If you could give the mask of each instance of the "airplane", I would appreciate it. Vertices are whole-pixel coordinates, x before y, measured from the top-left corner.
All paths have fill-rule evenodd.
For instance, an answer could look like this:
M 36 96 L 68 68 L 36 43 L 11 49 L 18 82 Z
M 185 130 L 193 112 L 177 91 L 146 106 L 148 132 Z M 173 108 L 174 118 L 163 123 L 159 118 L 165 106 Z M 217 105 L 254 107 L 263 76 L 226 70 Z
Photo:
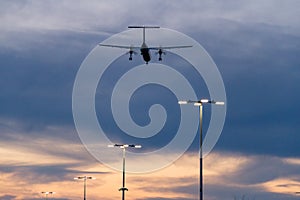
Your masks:
M 145 29 L 150 28 L 161 28 L 158 26 L 128 26 L 128 28 L 139 28 L 143 29 L 143 42 L 141 46 L 140 47 L 134 46 L 113 45 L 111 44 L 98 44 L 99 46 L 110 47 L 121 48 L 125 49 L 129 49 L 128 54 L 129 52 L 129 59 L 131 62 L 132 58 L 132 54 L 136 54 L 136 51 L 134 50 L 140 50 L 142 57 L 146 64 L 151 60 L 151 57 L 150 50 L 154 50 L 158 51 L 156 52 L 159 56 L 158 60 L 161 61 L 162 61 L 162 54 L 166 54 L 165 50 L 171 49 L 186 48 L 192 47 L 192 45 L 176 46 L 166 46 L 152 47 L 148 47 L 145 41 Z

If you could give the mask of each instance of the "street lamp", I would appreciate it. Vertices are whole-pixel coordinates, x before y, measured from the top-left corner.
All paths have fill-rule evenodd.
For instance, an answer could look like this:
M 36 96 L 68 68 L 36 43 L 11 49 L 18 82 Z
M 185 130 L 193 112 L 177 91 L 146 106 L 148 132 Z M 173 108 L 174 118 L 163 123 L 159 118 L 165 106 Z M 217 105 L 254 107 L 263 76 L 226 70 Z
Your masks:
M 44 191 L 40 193 L 45 194 L 45 199 L 48 200 L 48 194 L 54 195 L 53 194 L 56 192 L 47 192 L 49 191 L 45 192 Z
M 126 148 L 139 148 L 143 147 L 141 145 L 127 144 L 115 144 L 113 145 L 108 145 L 108 147 L 117 147 L 123 149 L 123 174 L 122 178 L 123 176 L 122 183 L 122 188 L 119 189 L 119 191 L 122 191 L 122 200 L 125 200 L 125 191 L 129 191 L 128 190 L 125 186 L 125 156 Z
M 96 178 L 89 176 L 78 176 L 80 177 L 75 177 L 74 180 L 84 180 L 84 200 L 86 200 L 86 183 L 87 179 L 92 179 L 92 180 L 96 179 Z
M 200 122 L 199 126 L 200 132 L 200 146 L 199 150 L 200 160 L 200 179 L 199 188 L 200 186 L 199 193 L 199 199 L 202 200 L 203 200 L 203 166 L 202 149 L 203 139 L 202 126 L 203 108 L 203 104 L 209 104 L 222 105 L 226 104 L 224 102 L 211 100 L 205 99 L 200 99 L 202 100 L 194 101 L 190 100 L 184 101 L 178 101 L 178 104 L 194 104 L 194 106 L 198 106 L 199 107 L 199 111 L 200 119 L 199 117 Z

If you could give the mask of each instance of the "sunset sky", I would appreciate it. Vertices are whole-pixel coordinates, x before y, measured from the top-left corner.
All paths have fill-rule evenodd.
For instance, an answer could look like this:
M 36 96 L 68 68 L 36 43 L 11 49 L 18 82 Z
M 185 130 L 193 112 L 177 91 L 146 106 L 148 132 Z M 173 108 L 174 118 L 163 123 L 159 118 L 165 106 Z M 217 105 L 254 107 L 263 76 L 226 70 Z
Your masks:
M 300 0 L 256 0 L 248 1 L 220 0 L 200 1 L 184 0 L 148 1 L 144 0 L 78 1 L 64 0 L 60 1 L 48 0 L 41 1 L 27 0 L 7 1 L 0 1 L 0 189 L 0 200 L 28 200 L 45 198 L 41 191 L 55 191 L 54 195 L 47 197 L 59 200 L 83 199 L 83 182 L 74 180 L 74 177 L 86 175 L 95 177 L 97 180 L 88 180 L 87 195 L 89 200 L 103 199 L 109 200 L 122 198 L 118 190 L 121 186 L 121 173 L 110 166 L 121 166 L 121 149 L 106 149 L 107 141 L 93 141 L 102 148 L 95 149 L 101 155 L 105 155 L 105 163 L 94 157 L 81 141 L 73 119 L 72 104 L 72 95 L 75 79 L 84 60 L 99 44 L 113 35 L 127 30 L 127 25 L 157 25 L 164 28 L 178 31 L 200 43 L 214 61 L 224 82 L 226 94 L 226 118 L 223 130 L 214 148 L 204 159 L 204 200 L 231 200 L 235 199 L 258 200 L 295 200 L 300 198 L 300 117 L 300 93 L 300 22 Z M 140 138 L 129 136 L 118 126 L 110 109 L 110 100 L 114 86 L 121 75 L 136 66 L 155 68 L 154 63 L 158 63 L 156 54 L 152 52 L 152 60 L 148 66 L 144 65 L 139 54 L 133 56 L 133 61 L 129 62 L 125 49 L 123 54 L 111 65 L 99 82 L 95 96 L 95 108 L 99 124 L 111 143 L 139 143 L 144 147 L 133 152 L 142 155 L 148 155 L 146 160 L 132 156 L 127 159 L 128 169 L 133 172 L 136 166 L 140 169 L 148 169 L 154 166 L 161 166 L 147 172 L 127 173 L 126 184 L 129 190 L 126 194 L 126 199 L 147 200 L 169 199 L 186 200 L 197 199 L 199 188 L 199 159 L 198 155 L 199 143 L 197 135 L 183 155 L 171 162 L 181 149 L 177 149 L 161 154 L 154 153 L 173 140 L 180 122 L 180 107 L 177 103 L 177 99 L 170 89 L 156 84 L 150 84 L 138 89 L 130 100 L 129 110 L 133 121 L 142 127 L 150 123 L 148 113 L 152 105 L 160 104 L 164 107 L 167 118 L 163 128 L 157 135 L 147 138 Z M 209 98 L 209 93 L 203 80 L 186 61 L 172 53 L 168 52 L 163 57 L 163 64 L 172 67 L 185 75 L 195 91 L 198 98 Z M 210 122 L 211 106 L 205 106 L 204 111 L 204 134 Z M 149 30 L 149 43 L 160 40 L 159 30 Z M 176 79 L 165 77 L 176 85 Z

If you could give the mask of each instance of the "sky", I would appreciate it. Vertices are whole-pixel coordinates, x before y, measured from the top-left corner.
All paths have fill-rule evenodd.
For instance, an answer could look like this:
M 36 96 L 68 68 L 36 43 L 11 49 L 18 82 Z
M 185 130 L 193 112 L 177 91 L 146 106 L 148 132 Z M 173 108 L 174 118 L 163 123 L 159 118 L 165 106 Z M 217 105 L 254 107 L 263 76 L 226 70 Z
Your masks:
M 165 29 L 178 31 L 202 45 L 214 62 L 223 81 L 226 94 L 226 108 L 225 124 L 216 144 L 204 159 L 204 196 L 206 200 L 230 199 L 264 200 L 299 199 L 300 185 L 299 115 L 300 47 L 300 2 L 296 0 L 208 1 L 177 0 L 169 1 L 133 1 L 129 0 L 95 1 L 48 0 L 42 1 L 4 1 L 0 2 L 0 190 L 0 200 L 28 200 L 45 198 L 41 191 L 55 191 L 51 198 L 60 200 L 81 199 L 83 194 L 83 183 L 72 178 L 84 175 L 93 176 L 97 180 L 88 180 L 88 199 L 104 199 L 108 200 L 120 198 L 121 174 L 118 170 L 121 166 L 122 150 L 105 148 L 107 141 L 97 141 L 94 153 L 81 141 L 82 135 L 74 119 L 73 89 L 82 65 L 86 62 L 91 54 L 100 51 L 97 45 L 114 35 L 128 30 L 127 25 L 159 25 L 161 30 L 147 30 L 149 45 L 158 41 L 167 43 L 174 40 L 170 37 L 166 42 L 160 33 Z M 98 122 L 106 136 L 112 143 L 140 143 L 144 148 L 128 152 L 126 163 L 131 173 L 126 174 L 127 198 L 152 200 L 163 199 L 189 200 L 198 198 L 199 156 L 198 123 L 189 122 L 194 128 L 187 129 L 192 140 L 182 155 L 177 155 L 183 148 L 161 153 L 157 151 L 173 141 L 182 121 L 182 109 L 188 109 L 197 114 L 196 108 L 189 106 L 182 108 L 177 104 L 178 98 L 171 88 L 157 84 L 146 84 L 132 93 L 126 90 L 113 91 L 119 79 L 133 70 L 160 70 L 156 78 L 162 77 L 177 87 L 177 79 L 163 73 L 161 64 L 169 66 L 185 76 L 195 91 L 197 98 L 208 97 L 210 93 L 205 81 L 186 60 L 168 51 L 159 64 L 157 57 L 153 51 L 150 63 L 145 65 L 138 54 L 134 56 L 130 63 L 125 50 L 106 49 L 106 56 L 116 52 L 120 54 L 99 79 L 95 90 L 94 105 Z M 150 137 L 129 135 L 120 127 L 110 106 L 114 94 L 120 99 L 130 94 L 129 105 L 118 104 L 120 109 L 128 108 L 132 121 L 143 128 L 149 124 L 158 132 Z M 204 107 L 203 128 L 205 136 L 211 120 L 213 106 L 208 105 Z M 142 81 L 149 77 L 138 74 L 128 77 L 124 83 L 118 85 L 126 88 L 131 80 Z M 96 53 L 100 70 L 106 57 Z M 132 30 L 127 33 L 140 36 L 141 30 Z M 148 171 L 133 171 L 136 169 L 153 169 Z M 85 84 L 96 75 L 92 73 Z M 88 125 L 91 120 L 87 117 L 84 122 Z M 141 38 L 133 38 L 138 45 Z M 80 100 L 79 105 L 90 105 Z M 177 40 L 182 43 L 191 40 Z M 123 120 L 129 120 L 121 114 Z M 85 129 L 87 135 L 90 127 Z M 154 117 L 151 122 L 151 112 Z

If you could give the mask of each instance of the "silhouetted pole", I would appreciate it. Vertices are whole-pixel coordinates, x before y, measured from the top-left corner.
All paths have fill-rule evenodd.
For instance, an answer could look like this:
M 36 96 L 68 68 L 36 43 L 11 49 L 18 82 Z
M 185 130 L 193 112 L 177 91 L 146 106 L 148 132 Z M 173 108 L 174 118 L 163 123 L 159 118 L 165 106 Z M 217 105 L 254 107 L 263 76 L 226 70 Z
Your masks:
M 189 104 L 191 103 L 195 105 L 193 106 L 198 106 L 199 108 L 199 125 L 200 139 L 199 137 L 200 143 L 199 151 L 200 161 L 200 170 L 199 177 L 200 175 L 199 182 L 199 199 L 202 200 L 203 200 L 203 129 L 203 119 L 202 121 L 203 115 L 203 103 L 213 104 L 218 105 L 224 105 L 224 102 L 211 100 L 205 99 L 200 99 L 202 100 L 194 101 L 190 100 L 186 101 L 178 101 L 179 104 Z
M 199 182 L 200 188 L 200 200 L 203 200 L 203 157 L 202 159 L 203 155 L 203 151 L 202 153 L 203 147 L 203 133 L 202 128 L 203 130 L 202 126 L 203 122 L 202 118 L 203 116 L 203 107 L 202 102 L 199 106 L 199 111 L 200 119 L 199 117 L 200 122 L 199 127 L 200 125 L 200 147 L 199 151 L 200 161 L 200 184 Z
M 84 200 L 86 200 L 86 190 L 87 182 L 86 184 L 88 178 L 89 179 L 96 179 L 90 176 L 80 176 L 73 179 L 78 180 L 79 180 L 83 179 L 84 181 Z
M 125 186 L 125 164 L 126 152 L 126 148 L 141 148 L 141 145 L 127 144 L 116 144 L 112 145 L 108 145 L 108 147 L 117 147 L 122 149 L 123 151 L 123 157 L 122 162 L 123 160 L 122 168 L 123 166 L 122 179 L 122 188 L 119 189 L 119 191 L 122 191 L 122 200 L 125 200 L 125 191 L 129 191 L 128 190 Z
M 84 179 L 84 200 L 86 200 L 86 176 Z
M 125 191 L 129 191 L 128 190 L 125 186 L 125 155 L 126 149 L 124 146 L 123 151 L 123 169 L 122 184 L 122 188 L 119 189 L 122 191 L 122 200 L 125 200 Z

